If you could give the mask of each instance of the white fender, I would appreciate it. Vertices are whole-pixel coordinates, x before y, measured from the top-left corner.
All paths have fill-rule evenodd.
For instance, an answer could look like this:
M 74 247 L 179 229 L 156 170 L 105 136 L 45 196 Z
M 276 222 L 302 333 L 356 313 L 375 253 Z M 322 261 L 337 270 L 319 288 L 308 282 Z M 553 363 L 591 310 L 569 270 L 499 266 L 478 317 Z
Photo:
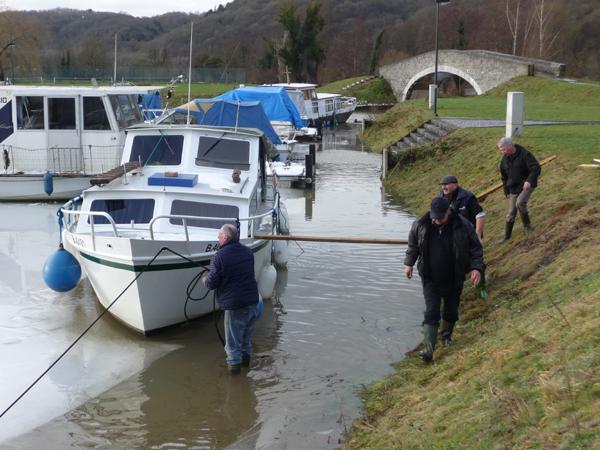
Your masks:
M 279 233 L 285 235 L 289 235 L 290 233 L 289 221 L 289 217 L 287 209 L 284 203 L 280 201 L 279 208 Z
M 277 271 L 273 265 L 267 265 L 261 270 L 260 277 L 258 281 L 258 289 L 260 296 L 264 299 L 268 299 L 272 298 L 274 291 L 275 284 L 277 276 Z
M 274 248 L 273 257 L 276 268 L 281 268 L 286 267 L 289 259 L 288 254 L 288 241 L 274 241 L 273 244 Z
M 275 285 L 275 292 L 278 298 L 282 298 L 283 295 L 287 286 L 288 278 L 288 272 L 287 268 L 277 270 L 277 277 Z

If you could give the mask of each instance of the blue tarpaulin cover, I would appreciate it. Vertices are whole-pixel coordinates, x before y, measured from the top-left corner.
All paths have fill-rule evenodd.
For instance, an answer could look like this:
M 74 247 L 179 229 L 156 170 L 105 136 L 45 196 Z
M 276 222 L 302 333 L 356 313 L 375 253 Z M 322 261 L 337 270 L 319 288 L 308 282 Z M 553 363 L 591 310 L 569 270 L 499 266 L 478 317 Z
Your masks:
M 175 112 L 186 114 L 189 108 L 190 114 L 195 119 L 195 123 L 204 125 L 221 126 L 247 128 L 255 128 L 261 130 L 268 139 L 274 144 L 281 144 L 281 141 L 273 129 L 269 120 L 259 102 L 256 101 L 252 102 L 230 101 L 215 98 L 210 100 L 204 99 L 196 99 L 189 103 L 176 108 Z
M 293 123 L 295 128 L 301 128 L 307 125 L 301 118 L 298 110 L 283 87 L 265 86 L 260 86 L 256 87 L 243 87 L 234 89 L 214 98 L 220 99 L 246 102 L 259 101 L 262 107 L 270 121 L 288 121 Z
M 142 95 L 141 107 L 143 111 L 144 116 L 144 120 L 149 120 L 153 119 L 157 116 L 156 111 L 151 110 L 162 110 L 162 103 L 161 96 L 159 91 L 149 93 Z

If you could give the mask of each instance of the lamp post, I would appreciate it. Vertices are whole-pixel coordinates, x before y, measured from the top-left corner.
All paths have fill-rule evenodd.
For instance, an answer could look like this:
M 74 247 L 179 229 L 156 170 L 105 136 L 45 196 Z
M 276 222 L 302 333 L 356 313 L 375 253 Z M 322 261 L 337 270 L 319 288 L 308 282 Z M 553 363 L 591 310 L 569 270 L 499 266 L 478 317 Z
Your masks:
M 438 58 L 439 36 L 439 30 L 438 32 L 439 24 L 439 8 L 440 4 L 445 4 L 450 3 L 450 0 L 436 0 L 436 5 L 435 28 L 435 62 L 434 81 L 435 89 L 433 106 L 434 108 L 434 113 L 437 117 L 437 111 L 438 89 Z

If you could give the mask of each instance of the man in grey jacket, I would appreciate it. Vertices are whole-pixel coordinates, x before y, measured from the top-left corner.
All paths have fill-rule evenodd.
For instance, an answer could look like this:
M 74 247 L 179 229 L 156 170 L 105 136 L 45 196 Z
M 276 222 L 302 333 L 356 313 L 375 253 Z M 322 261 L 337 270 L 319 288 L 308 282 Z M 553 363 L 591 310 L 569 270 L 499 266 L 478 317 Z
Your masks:
M 533 154 L 523 147 L 513 143 L 512 139 L 508 137 L 502 137 L 498 143 L 498 148 L 503 156 L 500 165 L 500 169 L 505 196 L 509 199 L 507 212 L 504 237 L 499 243 L 503 243 L 509 240 L 511 236 L 517 211 L 519 211 L 524 227 L 525 231 L 529 233 L 533 230 L 530 219 L 528 209 L 528 202 L 532 193 L 537 186 L 538 178 L 541 172 L 541 166 Z

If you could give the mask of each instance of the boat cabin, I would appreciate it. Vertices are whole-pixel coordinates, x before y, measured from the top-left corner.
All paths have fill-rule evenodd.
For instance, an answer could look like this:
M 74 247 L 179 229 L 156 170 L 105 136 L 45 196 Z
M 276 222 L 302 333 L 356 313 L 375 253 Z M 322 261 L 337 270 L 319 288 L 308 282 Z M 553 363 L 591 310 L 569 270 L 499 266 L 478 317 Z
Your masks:
M 108 232 L 130 237 L 138 235 L 142 239 L 184 240 L 189 239 L 214 241 L 217 228 L 241 218 L 240 229 L 243 237 L 252 235 L 253 230 L 270 223 L 270 217 L 255 221 L 241 219 L 255 216 L 265 210 L 267 191 L 265 170 L 265 157 L 269 143 L 260 130 L 192 125 L 165 125 L 155 126 L 147 124 L 133 127 L 128 132 L 121 162 L 124 168 L 127 164 L 136 168 L 128 173 L 117 173 L 113 180 L 103 180 L 95 186 L 85 191 L 80 210 L 109 214 L 116 227 L 115 231 L 107 216 L 88 217 L 77 224 L 77 233 L 90 233 L 92 219 L 97 232 Z
M 156 86 L 117 86 L 99 87 L 67 86 L 8 86 L 0 86 L 0 149 L 3 155 L 5 174 L 33 174 L 48 171 L 55 174 L 96 174 L 115 167 L 119 162 L 125 138 L 125 128 L 143 121 L 142 112 L 139 105 L 141 96 L 150 92 L 160 96 Z

